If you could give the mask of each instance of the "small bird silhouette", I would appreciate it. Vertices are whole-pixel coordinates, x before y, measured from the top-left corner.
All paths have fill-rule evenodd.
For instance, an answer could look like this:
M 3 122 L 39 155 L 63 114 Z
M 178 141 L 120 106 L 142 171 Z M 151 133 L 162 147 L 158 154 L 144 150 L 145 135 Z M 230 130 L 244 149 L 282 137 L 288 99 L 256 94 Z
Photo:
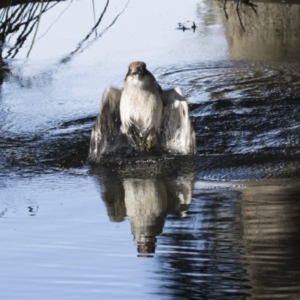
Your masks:
M 193 24 L 191 27 L 193 29 L 194 33 L 197 27 L 194 21 Z

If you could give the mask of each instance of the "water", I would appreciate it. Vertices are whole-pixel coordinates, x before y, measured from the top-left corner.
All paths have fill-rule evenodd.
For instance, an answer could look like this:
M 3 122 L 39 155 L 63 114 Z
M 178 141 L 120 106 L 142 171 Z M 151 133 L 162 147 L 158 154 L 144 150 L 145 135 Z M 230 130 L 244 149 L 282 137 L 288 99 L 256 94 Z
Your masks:
M 3 299 L 227 299 L 298 299 L 300 295 L 299 216 L 300 159 L 299 123 L 300 77 L 299 48 L 300 6 L 297 1 L 256 1 L 254 5 L 241 4 L 237 12 L 235 3 L 228 1 L 224 12 L 224 1 L 133 1 L 110 1 L 96 30 L 92 30 L 105 8 L 106 1 L 93 1 L 70 1 L 45 3 L 35 39 L 34 19 L 25 27 L 15 27 L 21 20 L 14 17 L 23 6 L 13 6 L 6 15 L 0 4 L 1 31 L 0 154 L 0 198 L 1 248 L 0 294 Z M 196 133 L 198 153 L 196 158 L 144 155 L 122 159 L 115 157 L 99 166 L 86 165 L 90 131 L 93 125 L 102 92 L 107 85 L 122 86 L 128 63 L 134 60 L 144 60 L 163 88 L 180 86 L 189 99 L 191 116 Z M 195 31 L 178 29 L 179 22 L 190 28 L 194 20 L 197 26 Z M 36 9 L 34 15 L 38 16 L 41 6 L 29 3 L 25 11 Z M 25 31 L 27 39 L 18 39 Z M 5 26 L 11 22 L 10 33 Z

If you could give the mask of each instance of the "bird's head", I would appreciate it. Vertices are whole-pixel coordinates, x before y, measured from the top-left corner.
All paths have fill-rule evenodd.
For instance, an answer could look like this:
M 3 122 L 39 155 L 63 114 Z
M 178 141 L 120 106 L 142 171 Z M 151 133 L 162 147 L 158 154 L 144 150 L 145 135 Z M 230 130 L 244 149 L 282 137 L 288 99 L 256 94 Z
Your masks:
M 128 71 L 127 76 L 133 76 L 131 77 L 136 78 L 141 79 L 142 78 L 146 75 L 147 71 L 145 62 L 137 61 L 135 62 L 130 63 L 128 67 Z
M 145 63 L 140 61 L 136 61 L 129 64 L 128 70 L 127 74 L 125 78 L 125 85 L 128 87 L 142 88 L 143 89 L 147 87 L 152 86 L 154 81 L 153 79 L 153 75 L 146 69 L 146 65 Z
M 128 71 L 125 78 L 125 82 L 124 87 L 131 87 L 145 89 L 152 90 L 153 92 L 156 91 L 161 90 L 161 89 L 154 76 L 147 70 L 146 65 L 144 62 L 139 61 L 135 61 L 135 62 L 130 63 L 128 67 Z

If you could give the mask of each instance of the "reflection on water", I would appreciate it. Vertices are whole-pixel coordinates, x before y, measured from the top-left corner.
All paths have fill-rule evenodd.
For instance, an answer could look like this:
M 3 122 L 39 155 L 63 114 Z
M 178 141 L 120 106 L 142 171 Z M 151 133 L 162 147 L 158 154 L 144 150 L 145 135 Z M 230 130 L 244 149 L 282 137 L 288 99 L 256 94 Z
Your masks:
M 262 185 L 258 183 L 251 183 L 244 189 L 240 195 L 240 219 L 242 244 L 247 262 L 247 271 L 250 285 L 252 286 L 251 294 L 258 298 L 267 296 L 271 299 L 279 298 L 281 299 L 285 298 L 296 299 L 300 296 L 300 288 L 299 284 L 300 274 L 300 213 L 299 200 L 300 182 L 297 181 L 293 183 L 280 183 L 276 185 L 269 183 Z
M 237 2 L 227 1 L 224 12 L 224 1 L 201 0 L 184 2 L 179 0 L 149 1 L 131 0 L 128 6 L 126 1 L 94 1 L 95 9 L 93 13 L 92 1 L 45 1 L 43 6 L 38 1 L 7 7 L 0 3 L 1 32 L 0 105 L 0 196 L 1 282 L 0 297 L 4 299 L 153 299 L 154 295 L 161 299 L 298 299 L 300 295 L 300 240 L 299 180 L 300 176 L 300 118 L 299 11 L 299 1 L 240 1 L 236 11 Z M 123 70 L 129 62 L 141 58 L 148 63 L 162 87 L 180 86 L 189 97 L 191 115 L 196 132 L 198 156 L 191 160 L 187 158 L 151 155 L 128 157 L 112 157 L 98 166 L 85 166 L 90 133 L 99 105 L 100 96 L 106 85 L 122 85 Z M 177 24 L 186 20 L 196 23 L 195 31 L 176 31 Z M 42 14 L 37 35 L 34 39 L 41 7 L 48 10 Z M 32 44 L 29 60 L 24 60 Z M 137 256 L 152 258 L 137 260 Z M 132 235 L 137 247 L 132 245 Z
M 20 218 L 16 212 L 0 218 L 2 226 L 1 234 L 2 279 L 3 287 L 0 292 L 4 299 L 19 299 L 17 291 L 22 290 L 27 300 L 30 291 L 35 290 L 36 299 L 41 299 L 51 285 L 51 296 L 61 293 L 77 300 L 85 294 L 93 300 L 105 295 L 117 298 L 125 294 L 125 298 L 132 299 L 131 290 L 135 287 L 135 294 L 150 300 L 154 293 L 158 298 L 177 299 L 291 299 L 299 297 L 300 260 L 299 237 L 300 230 L 299 181 L 219 182 L 197 181 L 193 184 L 188 174 L 166 180 L 138 178 L 115 178 L 101 174 L 97 179 L 102 191 L 102 196 L 110 221 L 107 220 L 105 209 L 100 209 L 99 193 L 89 191 L 93 185 L 92 178 L 46 176 L 17 183 L 9 189 L 10 197 L 15 198 L 21 188 L 25 197 L 32 196 L 32 190 L 37 191 L 36 200 L 38 211 L 37 216 Z M 142 257 L 152 257 L 148 260 L 138 259 L 130 237 L 130 227 L 126 225 L 125 215 L 129 217 L 131 229 Z M 121 291 L 111 287 L 120 285 L 124 280 L 126 284 Z M 2 198 L 8 196 L 0 189 L 0 204 L 3 208 Z M 154 251 L 154 239 L 157 238 L 155 254 L 148 254 Z M 17 284 L 19 289 L 14 289 L 12 283 Z M 193 186 L 192 201 L 189 195 Z M 16 210 L 22 208 L 20 204 L 15 206 Z
M 187 159 L 183 158 L 180 162 L 175 160 L 144 162 L 141 166 L 136 165 L 136 170 L 140 167 L 140 171 L 135 173 L 131 172 L 131 167 L 124 166 L 122 171 L 119 167 L 108 177 L 99 176 L 98 178 L 102 193 L 102 198 L 105 204 L 110 221 L 115 222 L 123 221 L 125 216 L 128 216 L 131 224 L 131 231 L 137 245 L 137 252 L 145 254 L 154 253 L 156 245 L 156 237 L 162 233 L 167 213 L 172 213 L 184 217 L 191 203 L 194 175 L 193 173 L 187 173 L 187 167 L 181 169 L 178 165 L 188 163 Z M 162 178 L 162 168 L 168 168 L 173 170 L 171 178 Z M 164 175 L 171 174 L 170 170 L 164 173 Z M 179 172 L 180 176 L 175 176 L 176 172 Z M 93 171 L 97 174 L 97 168 Z
M 160 182 L 152 180 L 146 180 L 128 179 L 123 181 L 123 186 L 125 193 L 125 202 L 126 212 L 130 220 L 131 230 L 137 244 L 137 249 L 139 253 L 155 253 L 155 247 L 156 237 L 162 232 L 164 224 L 164 220 L 167 207 L 167 198 L 166 187 Z
M 31 51 L 37 41 L 43 38 L 69 7 L 72 3 L 72 1 L 69 3 L 43 34 L 41 34 L 36 42 L 36 38 L 40 23 L 44 17 L 45 13 L 54 8 L 59 4 L 59 0 L 31 1 L 22 1 L 18 3 L 6 0 L 6 5 L 0 7 L 1 14 L 0 15 L 1 28 L 0 37 L 1 42 L 0 47 L 0 54 L 2 64 L 4 59 L 6 60 L 16 57 L 22 47 L 28 48 L 26 57 L 29 57 Z M 78 43 L 74 50 L 64 56 L 59 62 L 64 63 L 69 62 L 74 55 L 82 51 L 102 36 L 108 29 L 114 25 L 117 20 L 127 7 L 128 1 L 122 11 L 117 13 L 109 24 L 100 31 L 96 30 L 99 28 L 111 1 L 107 0 L 97 20 L 95 18 L 96 12 L 93 4 L 94 23 L 91 29 L 81 41 L 78 41 Z M 27 41 L 30 37 L 31 41 Z
M 250 288 L 247 278 L 246 263 L 239 235 L 240 229 L 236 220 L 237 216 L 237 198 L 239 191 L 231 188 L 229 184 L 196 182 L 193 194 L 193 201 L 186 219 L 180 220 L 175 217 L 170 218 L 165 227 L 162 239 L 163 247 L 159 262 L 164 265 L 163 271 L 156 273 L 161 279 L 162 294 L 171 295 L 175 299 L 245 299 Z
M 232 1 L 227 1 L 225 11 L 223 15 L 223 23 L 225 27 L 225 32 L 228 45 L 229 55 L 231 59 L 240 60 L 246 60 L 273 61 L 294 61 L 299 62 L 299 57 L 300 41 L 298 37 L 298 33 L 300 29 L 300 5 L 299 1 L 280 1 L 273 3 L 269 1 L 245 1 L 247 4 L 240 3 L 238 10 L 236 10 L 236 4 Z
M 299 235 L 300 227 L 299 218 L 300 214 L 298 202 L 299 182 L 267 182 L 248 183 L 244 182 L 233 186 L 215 183 L 196 182 L 192 203 L 186 218 L 180 219 L 173 217 L 167 219 L 161 242 L 162 248 L 157 247 L 160 254 L 159 260 L 163 267 L 157 273 L 161 281 L 162 295 L 171 295 L 176 299 L 271 299 L 297 299 L 300 295 L 299 279 L 300 273 Z
M 1 15 L 0 19 L 1 23 L 1 30 L 0 37 L 1 41 L 0 50 L 1 57 L 6 59 L 10 58 L 14 58 L 18 53 L 20 48 L 23 46 L 29 35 L 33 32 L 34 28 L 38 28 L 40 17 L 50 9 L 59 3 L 56 1 L 44 1 L 39 3 L 29 2 L 24 3 L 21 5 L 16 5 L 14 2 L 6 0 L 6 4 L 5 6 L 2 0 L 2 8 L 0 5 Z M 18 36 L 15 40 L 15 42 L 11 43 L 10 38 L 17 32 Z M 8 48 L 7 53 L 3 56 L 3 47 Z M 29 55 L 31 48 L 30 46 L 27 56 Z M 31 42 L 34 43 L 34 38 Z

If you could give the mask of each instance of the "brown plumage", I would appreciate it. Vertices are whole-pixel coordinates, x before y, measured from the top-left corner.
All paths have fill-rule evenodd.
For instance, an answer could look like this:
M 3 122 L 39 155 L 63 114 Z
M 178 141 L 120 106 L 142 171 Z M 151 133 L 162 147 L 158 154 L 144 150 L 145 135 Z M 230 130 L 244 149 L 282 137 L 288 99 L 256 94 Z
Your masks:
M 143 151 L 156 146 L 160 146 L 167 150 L 177 153 L 184 154 L 196 154 L 195 134 L 189 118 L 189 112 L 187 103 L 180 89 L 179 88 L 163 91 L 153 75 L 148 71 L 144 62 L 134 62 L 129 65 L 122 90 L 109 87 L 104 91 L 100 108 L 91 136 L 89 154 L 89 160 L 95 162 L 99 162 L 102 155 L 106 153 L 114 152 L 118 147 L 123 146 L 129 143 L 138 150 Z

